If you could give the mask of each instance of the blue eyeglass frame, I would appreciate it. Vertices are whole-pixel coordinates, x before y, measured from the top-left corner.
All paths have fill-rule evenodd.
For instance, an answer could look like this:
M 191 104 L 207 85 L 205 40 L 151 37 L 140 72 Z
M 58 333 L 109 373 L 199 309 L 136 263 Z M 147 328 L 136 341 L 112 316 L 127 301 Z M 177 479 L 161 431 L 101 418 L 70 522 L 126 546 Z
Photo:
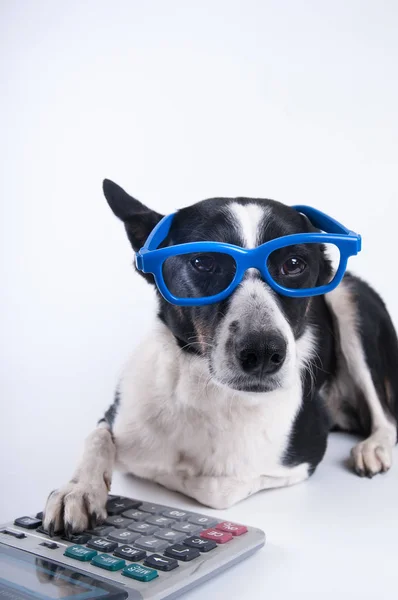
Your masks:
M 176 212 L 162 218 L 152 231 L 143 247 L 136 254 L 136 268 L 144 273 L 151 273 L 154 277 L 157 286 L 164 299 L 170 303 L 181 306 L 199 306 L 220 302 L 229 296 L 241 282 L 246 271 L 251 268 L 259 270 L 267 284 L 278 293 L 285 296 L 299 298 L 326 294 L 336 288 L 343 278 L 347 265 L 348 258 L 358 254 L 361 249 L 361 236 L 353 231 L 348 229 L 331 217 L 320 211 L 308 206 L 301 205 L 291 207 L 306 216 L 317 229 L 322 232 L 292 234 L 276 238 L 252 249 L 248 249 L 226 243 L 207 241 L 191 242 L 162 248 L 158 247 L 166 238 L 169 232 Z M 168 289 L 164 280 L 162 269 L 164 261 L 171 256 L 193 253 L 210 253 L 225 253 L 235 259 L 236 271 L 233 280 L 225 290 L 213 296 L 194 298 L 180 298 L 173 295 Z M 280 285 L 270 275 L 267 266 L 267 259 L 272 252 L 284 247 L 303 243 L 318 243 L 325 244 L 330 243 L 336 245 L 340 251 L 340 261 L 339 266 L 332 281 L 325 285 L 314 288 L 291 289 Z

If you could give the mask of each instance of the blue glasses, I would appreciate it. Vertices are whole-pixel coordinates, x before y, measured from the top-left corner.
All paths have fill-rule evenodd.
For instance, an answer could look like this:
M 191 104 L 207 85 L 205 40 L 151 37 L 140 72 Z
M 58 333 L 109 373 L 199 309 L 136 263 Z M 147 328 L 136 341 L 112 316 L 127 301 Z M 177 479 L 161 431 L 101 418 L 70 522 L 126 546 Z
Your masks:
M 230 244 L 208 241 L 193 242 L 158 248 L 168 235 L 175 214 L 164 217 L 152 231 L 145 244 L 136 255 L 136 266 L 139 271 L 153 274 L 157 286 L 164 299 L 173 304 L 183 306 L 198 306 L 220 302 L 229 296 L 240 283 L 248 269 L 257 269 L 270 287 L 281 295 L 298 298 L 325 294 L 336 288 L 343 278 L 349 257 L 357 254 L 361 249 L 361 236 L 345 227 L 327 215 L 313 208 L 305 206 L 294 206 L 293 208 L 307 217 L 320 232 L 294 234 L 276 238 L 253 249 L 248 249 Z M 320 254 L 326 251 L 327 256 L 332 260 L 334 273 L 331 280 L 325 284 L 320 284 L 318 271 Z

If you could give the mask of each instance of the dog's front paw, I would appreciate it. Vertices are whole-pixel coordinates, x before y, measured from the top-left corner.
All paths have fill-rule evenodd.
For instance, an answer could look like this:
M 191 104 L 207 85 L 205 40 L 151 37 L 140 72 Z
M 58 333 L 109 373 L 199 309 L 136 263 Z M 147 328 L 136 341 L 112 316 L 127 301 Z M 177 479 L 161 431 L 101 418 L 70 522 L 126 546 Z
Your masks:
M 376 436 L 371 435 L 368 439 L 361 442 L 354 447 L 351 451 L 351 455 L 353 462 L 355 472 L 362 477 L 372 478 L 374 475 L 388 471 L 392 463 L 392 450 L 390 444 Z
M 107 518 L 106 507 L 108 489 L 105 482 L 97 483 L 93 483 L 89 481 L 72 481 L 59 489 L 52 492 L 48 498 L 44 513 L 43 523 L 43 527 L 51 536 L 58 532 L 64 531 L 67 536 L 75 533 L 79 533 L 89 528 L 93 528 L 97 524 L 102 522 Z

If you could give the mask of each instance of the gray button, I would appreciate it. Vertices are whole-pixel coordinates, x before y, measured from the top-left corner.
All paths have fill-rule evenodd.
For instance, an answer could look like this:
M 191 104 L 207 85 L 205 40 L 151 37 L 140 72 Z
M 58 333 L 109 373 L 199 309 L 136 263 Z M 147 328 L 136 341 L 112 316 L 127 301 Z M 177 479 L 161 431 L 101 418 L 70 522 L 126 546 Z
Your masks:
M 145 522 L 162 528 L 165 527 L 170 527 L 174 522 L 173 520 L 162 516 L 152 515 L 145 520 Z
M 202 515 L 193 515 L 188 518 L 189 523 L 197 525 L 206 528 L 215 526 L 219 521 L 216 519 Z
M 181 511 L 177 509 L 169 509 L 162 512 L 162 515 L 171 519 L 179 521 L 186 519 L 190 516 L 191 513 L 188 513 L 184 511 Z
M 172 529 L 176 530 L 176 531 L 185 533 L 187 535 L 193 535 L 201 531 L 204 527 L 185 522 L 177 522 L 172 525 Z
M 107 537 L 113 541 L 120 543 L 126 544 L 130 544 L 140 537 L 140 534 L 125 530 L 115 530 L 114 532 L 109 534 Z
M 165 540 L 158 539 L 152 536 L 145 536 L 141 537 L 134 542 L 134 546 L 141 549 L 154 551 L 155 552 L 160 552 L 167 548 L 169 544 Z
M 164 506 L 145 502 L 140 505 L 140 511 L 141 511 L 152 514 L 159 514 L 164 510 L 167 508 Z
M 132 519 L 136 521 L 141 521 L 145 520 L 148 515 L 148 514 L 136 509 L 131 509 L 122 513 L 122 516 L 128 519 Z
M 125 529 L 131 522 L 131 520 L 125 518 L 118 515 L 114 515 L 116 516 L 111 516 L 107 518 L 105 523 L 111 526 L 121 529 Z
M 131 531 L 136 532 L 141 534 L 141 536 L 146 535 L 151 535 L 155 533 L 159 528 L 157 526 L 149 524 L 150 523 L 140 522 L 135 522 L 131 524 L 130 524 L 128 528 Z
M 170 541 L 170 543 L 175 543 L 183 540 L 186 536 L 186 534 L 169 529 L 160 529 L 155 535 L 155 537 L 166 540 Z

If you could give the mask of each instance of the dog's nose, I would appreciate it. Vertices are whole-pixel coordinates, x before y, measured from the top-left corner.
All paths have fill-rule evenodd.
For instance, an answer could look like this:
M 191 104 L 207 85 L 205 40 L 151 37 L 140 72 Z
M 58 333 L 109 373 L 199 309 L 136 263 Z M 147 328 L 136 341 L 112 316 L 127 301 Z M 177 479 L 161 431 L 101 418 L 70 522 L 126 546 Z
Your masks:
M 278 333 L 262 334 L 256 332 L 255 334 L 247 335 L 236 343 L 236 355 L 241 366 L 244 372 L 257 376 L 268 375 L 277 372 L 281 367 L 286 357 L 287 344 L 283 337 Z

